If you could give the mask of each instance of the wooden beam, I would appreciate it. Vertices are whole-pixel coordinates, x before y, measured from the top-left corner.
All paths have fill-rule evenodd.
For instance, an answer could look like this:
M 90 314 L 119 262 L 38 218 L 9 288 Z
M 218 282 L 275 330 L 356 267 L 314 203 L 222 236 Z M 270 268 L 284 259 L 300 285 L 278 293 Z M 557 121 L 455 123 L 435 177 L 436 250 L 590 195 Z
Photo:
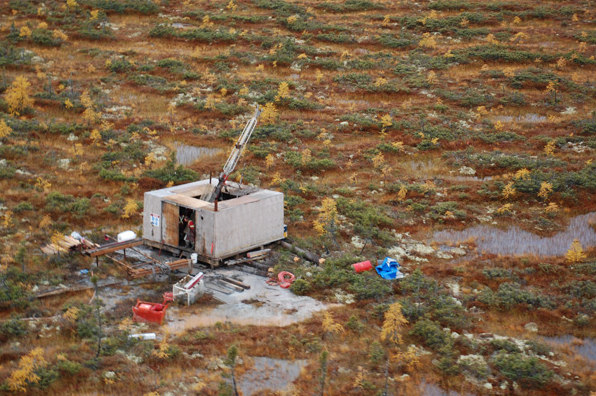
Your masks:
M 260 250 L 247 253 L 246 256 L 249 258 L 255 258 L 268 255 L 271 251 L 271 249 L 262 249 L 264 250 Z
M 104 255 L 115 252 L 119 250 L 141 245 L 143 244 L 143 239 L 136 239 L 128 241 L 119 243 L 113 243 L 102 246 L 98 248 L 85 251 L 85 253 L 91 257 L 95 257 L 100 255 Z
M 231 278 L 227 277 L 223 276 L 225 277 L 220 278 L 224 281 L 242 288 L 246 290 L 248 290 L 251 288 L 250 285 L 247 285 L 241 282 Z
M 96 287 L 94 285 L 90 286 L 86 285 L 87 286 L 82 286 L 67 288 L 61 288 L 48 291 L 36 295 L 37 299 L 53 296 L 62 294 L 66 293 L 75 292 L 92 289 Z M 122 283 L 125 281 L 113 281 L 102 284 L 98 284 L 97 288 L 101 288 L 109 286 L 117 285 Z
M 302 256 L 309 261 L 313 262 L 317 265 L 319 265 L 319 258 L 317 255 L 297 247 L 287 242 L 283 241 L 280 242 L 280 243 L 282 247 L 283 247 L 296 253 L 297 254 Z
M 106 254 L 106 257 L 110 258 L 110 259 L 119 264 L 129 269 L 130 270 L 132 270 L 132 267 L 129 265 L 123 262 L 118 260 L 113 257 Z

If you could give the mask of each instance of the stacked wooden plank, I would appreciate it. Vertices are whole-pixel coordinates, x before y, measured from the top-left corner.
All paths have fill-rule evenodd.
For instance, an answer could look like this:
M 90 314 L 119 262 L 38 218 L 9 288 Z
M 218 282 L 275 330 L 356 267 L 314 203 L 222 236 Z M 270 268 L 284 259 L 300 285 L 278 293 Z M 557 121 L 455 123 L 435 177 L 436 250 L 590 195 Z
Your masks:
M 247 253 L 246 257 L 242 257 L 231 259 L 224 261 L 224 264 L 227 266 L 241 264 L 245 264 L 259 260 L 267 258 L 271 253 L 271 249 L 265 249 L 263 250 L 255 251 Z
M 129 278 L 135 279 L 155 274 L 159 274 L 168 273 L 172 271 L 177 270 L 188 269 L 190 265 L 189 263 L 189 259 L 181 259 L 169 263 L 147 262 L 136 265 L 133 267 L 129 267 L 127 271 Z
M 84 250 L 93 249 L 99 246 L 99 245 L 85 239 L 78 240 L 68 235 L 63 235 L 61 239 L 58 240 L 41 247 L 42 252 L 46 254 L 56 254 L 69 251 L 78 250 Z

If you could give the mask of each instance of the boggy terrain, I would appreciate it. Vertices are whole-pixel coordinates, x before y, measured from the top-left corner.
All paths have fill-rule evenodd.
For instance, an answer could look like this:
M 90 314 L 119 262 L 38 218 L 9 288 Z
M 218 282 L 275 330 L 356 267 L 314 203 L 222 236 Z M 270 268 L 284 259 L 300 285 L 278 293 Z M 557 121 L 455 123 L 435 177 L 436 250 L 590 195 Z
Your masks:
M 0 2 L 0 307 L 0 392 L 38 394 L 233 395 L 234 379 L 245 394 L 350 395 L 474 394 L 479 395 L 589 395 L 596 391 L 594 336 L 596 305 L 595 209 L 596 205 L 596 4 L 592 1 L 490 1 L 468 0 L 407 1 L 159 0 L 18 0 Z M 168 282 L 121 287 L 122 294 L 93 289 L 41 299 L 34 297 L 44 290 L 91 280 L 79 270 L 92 268 L 96 284 L 124 277 L 124 270 L 105 257 L 97 269 L 89 258 L 76 254 L 43 255 L 39 247 L 75 230 L 94 242 L 128 229 L 141 231 L 143 192 L 218 174 L 229 150 L 258 103 L 265 111 L 232 179 L 284 192 L 289 236 L 298 246 L 321 255 L 326 261 L 316 266 L 282 249 L 275 269 L 291 271 L 298 277 L 290 291 L 336 305 L 285 327 L 244 325 L 229 320 L 168 335 L 165 326 L 140 326 L 131 322 L 131 308 L 137 298 L 153 301 L 172 288 Z M 355 274 L 351 263 L 394 256 L 406 275 L 403 280 L 383 280 L 373 271 Z M 157 332 L 159 340 L 132 340 L 129 333 Z M 219 302 L 207 295 L 199 303 L 211 308 Z M 262 370 L 271 372 L 268 380 L 255 373 Z

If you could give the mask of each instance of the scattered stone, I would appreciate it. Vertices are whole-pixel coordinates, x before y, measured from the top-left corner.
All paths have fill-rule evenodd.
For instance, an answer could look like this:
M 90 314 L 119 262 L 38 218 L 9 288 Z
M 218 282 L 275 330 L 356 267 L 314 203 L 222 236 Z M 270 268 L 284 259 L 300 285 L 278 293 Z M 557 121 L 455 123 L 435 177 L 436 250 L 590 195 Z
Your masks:
M 483 386 L 484 388 L 488 390 L 492 390 L 493 388 L 492 384 L 488 383 L 485 383 Z
M 353 236 L 351 240 L 351 244 L 357 249 L 361 249 L 363 248 L 365 244 L 360 237 L 356 236 Z
M 446 253 L 442 251 L 437 251 L 435 254 L 437 258 L 443 259 L 447 259 L 448 260 L 453 258 L 454 257 L 450 254 Z
M 525 331 L 534 332 L 538 332 L 538 328 L 537 324 L 533 322 L 529 322 L 523 327 L 527 330 Z
M 395 247 L 391 247 L 388 251 L 389 256 L 396 258 L 397 261 L 401 260 L 403 256 L 406 256 L 406 253 L 404 249 L 398 246 L 393 246 Z
M 31 58 L 31 63 L 34 65 L 40 64 L 45 62 L 44 58 L 41 57 L 36 55 Z
M 566 110 L 562 111 L 561 114 L 566 115 L 572 115 L 577 113 L 577 111 L 575 107 L 567 107 Z
M 122 119 L 131 115 L 132 115 L 132 108 L 128 106 L 112 106 L 114 107 L 106 108 L 104 113 L 102 113 L 102 118 L 105 119 Z
M 475 175 L 476 171 L 473 168 L 465 166 L 463 166 L 459 169 L 459 173 L 465 175 Z
M 460 295 L 460 285 L 456 282 L 447 282 L 446 285 L 450 290 L 453 295 L 457 297 L 458 296 Z
M 125 355 L 128 360 L 136 364 L 139 364 L 143 362 L 143 358 L 135 355 L 133 354 L 129 354 L 131 355 Z
M 411 245 L 409 249 L 413 252 L 422 255 L 429 255 L 433 253 L 434 253 L 435 249 L 433 247 L 420 243 L 416 243 L 418 244 Z
M 70 165 L 70 159 L 66 158 L 64 159 L 60 159 L 58 162 L 58 164 L 59 168 L 66 170 L 68 170 Z
M 421 346 L 416 346 L 418 345 L 411 344 L 409 347 L 415 354 L 418 357 L 431 354 L 432 353 L 426 350 Z
M 227 366 L 224 363 L 223 359 L 219 358 L 215 358 L 210 361 L 209 362 L 207 365 L 207 369 L 212 371 L 214 370 L 223 369 Z
M 338 303 L 347 304 L 351 304 L 355 302 L 355 297 L 353 294 L 347 293 L 340 289 L 336 289 L 335 292 L 335 298 Z
M 450 253 L 462 256 L 467 254 L 466 250 L 460 246 L 459 248 L 454 248 L 450 250 Z

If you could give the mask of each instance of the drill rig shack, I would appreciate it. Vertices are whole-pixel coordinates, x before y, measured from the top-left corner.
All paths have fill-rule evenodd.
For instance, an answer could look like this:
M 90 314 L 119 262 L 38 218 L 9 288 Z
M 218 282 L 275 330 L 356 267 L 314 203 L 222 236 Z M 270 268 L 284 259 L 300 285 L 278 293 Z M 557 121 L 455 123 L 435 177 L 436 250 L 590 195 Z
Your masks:
M 282 193 L 227 181 L 232 172 L 254 129 L 260 112 L 257 107 L 255 115 L 247 124 L 235 145 L 218 179 L 208 179 L 177 186 L 146 192 L 144 198 L 143 239 L 146 245 L 167 250 L 177 255 L 184 253 L 197 253 L 199 261 L 216 266 L 226 259 L 284 238 L 284 197 Z M 194 223 L 194 231 L 188 229 L 189 222 Z

